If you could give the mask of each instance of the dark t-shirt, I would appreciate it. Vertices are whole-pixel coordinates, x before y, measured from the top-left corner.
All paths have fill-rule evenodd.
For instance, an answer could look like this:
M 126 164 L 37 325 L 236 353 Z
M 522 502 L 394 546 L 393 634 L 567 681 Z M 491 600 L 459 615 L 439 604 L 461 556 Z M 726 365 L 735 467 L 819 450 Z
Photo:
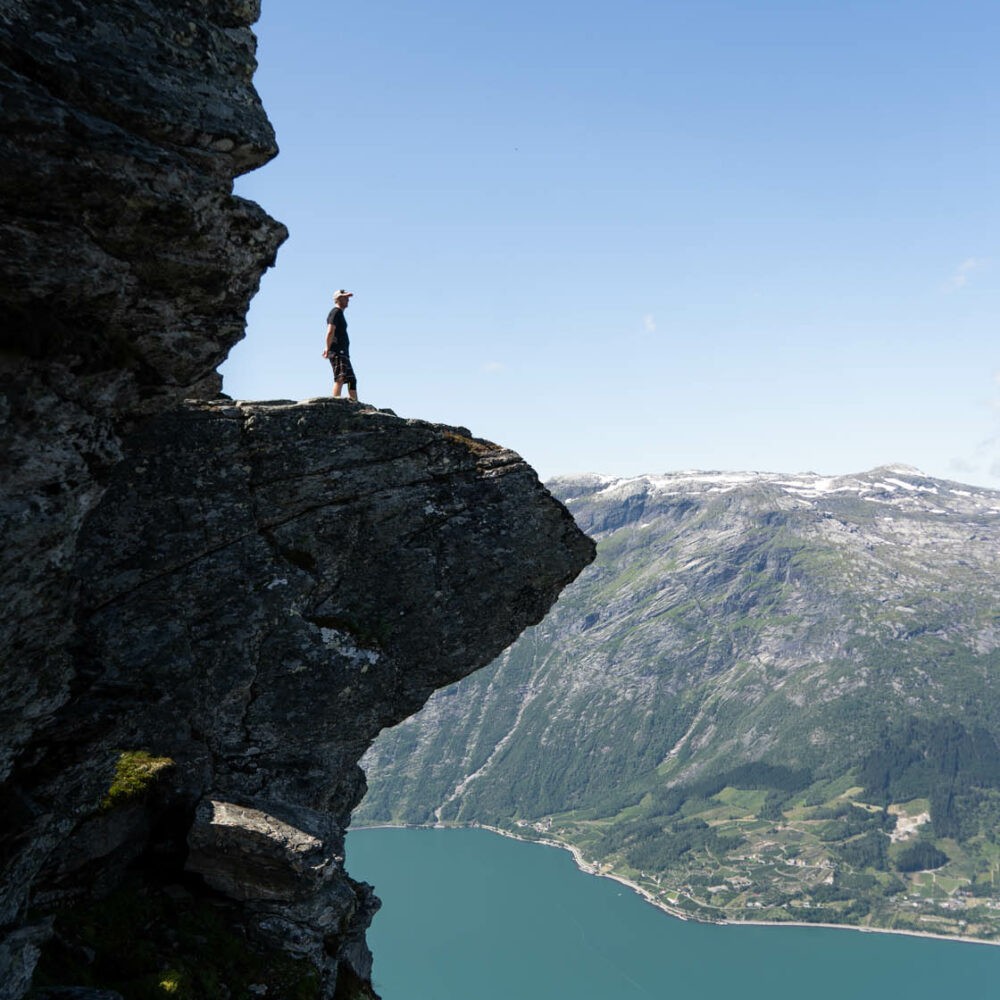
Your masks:
M 345 355 L 349 354 L 349 340 L 347 330 L 347 322 L 343 310 L 339 307 L 335 306 L 330 312 L 327 318 L 327 324 L 333 326 L 334 332 L 329 350 L 330 354 Z

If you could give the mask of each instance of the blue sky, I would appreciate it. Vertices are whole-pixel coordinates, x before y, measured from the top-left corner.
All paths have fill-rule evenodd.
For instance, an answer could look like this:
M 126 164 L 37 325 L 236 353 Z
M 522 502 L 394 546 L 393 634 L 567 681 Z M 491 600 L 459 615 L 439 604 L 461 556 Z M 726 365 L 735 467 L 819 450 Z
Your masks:
M 696 468 L 837 474 L 902 461 L 939 476 L 1000 488 L 1000 5 L 994 0 L 684 0 L 452 2 L 263 0 L 256 82 L 282 148 L 277 160 L 237 182 L 237 192 L 262 204 L 292 232 L 250 309 L 247 336 L 223 367 L 226 391 L 239 398 L 310 398 L 330 391 L 329 367 L 321 355 L 331 291 L 343 286 L 357 293 L 347 314 L 362 399 L 404 415 L 456 424 L 518 450 L 543 476 L 586 471 L 625 475 Z

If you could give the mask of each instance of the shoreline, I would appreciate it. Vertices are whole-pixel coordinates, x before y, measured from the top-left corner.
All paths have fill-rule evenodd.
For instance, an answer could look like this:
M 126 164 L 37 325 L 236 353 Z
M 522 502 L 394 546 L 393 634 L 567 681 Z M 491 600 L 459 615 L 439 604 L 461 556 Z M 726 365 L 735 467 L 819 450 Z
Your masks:
M 347 831 L 381 829 L 479 829 L 520 842 L 555 848 L 569 852 L 581 873 L 615 881 L 632 891 L 646 902 L 675 919 L 723 927 L 753 926 L 771 928 L 789 927 L 818 928 L 906 936 L 997 947 L 1000 942 L 965 936 L 945 934 L 937 932 L 806 921 L 777 921 L 730 919 L 711 920 L 698 917 L 663 902 L 643 887 L 614 872 L 603 872 L 586 860 L 577 846 L 553 839 L 534 838 L 519 836 L 512 831 L 484 824 L 430 824 L 418 825 L 391 823 L 350 826 Z

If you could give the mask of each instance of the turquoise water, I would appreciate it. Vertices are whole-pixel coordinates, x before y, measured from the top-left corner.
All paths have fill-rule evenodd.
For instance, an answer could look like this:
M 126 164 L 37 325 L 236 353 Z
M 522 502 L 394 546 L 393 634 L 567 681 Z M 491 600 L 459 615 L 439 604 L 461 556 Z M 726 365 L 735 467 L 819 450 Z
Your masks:
M 811 1000 L 990 1000 L 1000 996 L 1000 947 L 820 928 L 734 927 L 697 924 L 670 918 L 618 883 L 580 873 L 567 852 L 511 840 L 479 830 L 373 829 L 350 832 L 347 844 L 347 867 L 353 877 L 373 883 L 384 904 L 368 936 L 375 955 L 374 982 L 384 1000 L 631 1000 L 635 998 L 725 1000 L 804 998 Z

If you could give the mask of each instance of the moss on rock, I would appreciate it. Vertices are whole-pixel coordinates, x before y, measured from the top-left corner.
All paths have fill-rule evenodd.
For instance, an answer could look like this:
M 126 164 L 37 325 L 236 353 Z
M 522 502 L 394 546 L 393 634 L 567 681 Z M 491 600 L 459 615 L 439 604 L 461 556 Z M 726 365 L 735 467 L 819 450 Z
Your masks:
M 117 762 L 114 778 L 101 802 L 101 809 L 106 811 L 133 800 L 144 794 L 158 779 L 160 775 L 174 766 L 174 761 L 168 757 L 157 757 L 144 750 L 121 752 Z

